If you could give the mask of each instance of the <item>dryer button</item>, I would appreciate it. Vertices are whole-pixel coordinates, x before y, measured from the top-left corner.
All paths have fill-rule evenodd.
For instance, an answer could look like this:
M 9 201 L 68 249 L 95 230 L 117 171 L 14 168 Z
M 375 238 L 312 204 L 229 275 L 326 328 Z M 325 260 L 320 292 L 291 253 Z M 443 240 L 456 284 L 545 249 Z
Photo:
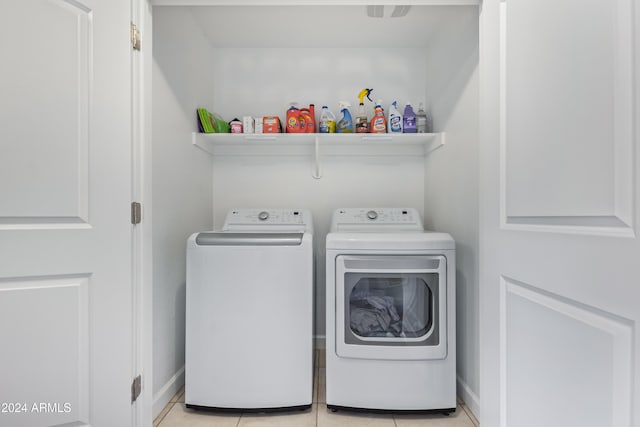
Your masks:
M 378 215 L 376 211 L 372 210 L 371 210 L 367 212 L 367 216 L 370 220 L 374 220 L 377 219 Z
M 258 214 L 258 218 L 262 221 L 267 220 L 269 216 L 269 213 L 267 211 L 263 211 Z

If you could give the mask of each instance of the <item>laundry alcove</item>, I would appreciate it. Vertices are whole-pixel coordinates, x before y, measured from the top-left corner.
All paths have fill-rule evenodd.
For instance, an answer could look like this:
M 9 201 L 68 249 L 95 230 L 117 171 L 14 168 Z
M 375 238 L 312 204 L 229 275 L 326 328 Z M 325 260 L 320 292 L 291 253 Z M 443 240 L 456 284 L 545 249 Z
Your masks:
M 479 391 L 477 270 L 478 266 L 478 6 L 476 1 L 413 1 L 405 7 L 383 4 L 371 7 L 359 2 L 256 2 L 240 5 L 236 2 L 156 0 L 151 10 L 153 27 L 151 80 L 147 88 L 152 120 L 151 127 L 153 202 L 154 415 L 184 382 L 184 272 L 186 239 L 192 232 L 220 228 L 228 210 L 235 207 L 304 208 L 311 210 L 315 225 L 316 281 L 315 333 L 317 345 L 323 346 L 325 301 L 324 240 L 334 208 L 411 206 L 418 210 L 427 228 L 450 233 L 457 242 L 458 320 L 458 388 L 471 408 Z M 245 116 L 279 115 L 282 120 L 290 102 L 328 107 L 338 116 L 338 101 L 350 101 L 352 115 L 357 108 L 357 93 L 364 87 L 374 88 L 371 99 L 381 99 L 386 109 L 395 99 L 401 107 L 409 100 L 414 107 L 423 102 L 431 121 L 433 134 L 422 136 L 379 137 L 362 141 L 361 136 L 321 136 L 317 147 L 315 136 L 279 135 L 273 138 L 197 135 L 196 108 L 202 106 L 228 120 Z M 366 100 L 368 112 L 374 106 Z

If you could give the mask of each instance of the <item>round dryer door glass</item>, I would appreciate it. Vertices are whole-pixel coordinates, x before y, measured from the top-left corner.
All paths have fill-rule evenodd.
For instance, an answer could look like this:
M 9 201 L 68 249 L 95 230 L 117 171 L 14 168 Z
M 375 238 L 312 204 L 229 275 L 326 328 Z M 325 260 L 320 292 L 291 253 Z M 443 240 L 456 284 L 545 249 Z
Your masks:
M 347 281 L 354 285 L 346 288 L 351 290 L 348 299 L 348 310 L 349 328 L 356 337 L 370 338 L 374 337 L 385 338 L 415 338 L 422 337 L 429 333 L 432 329 L 434 318 L 434 294 L 427 281 L 437 281 L 437 274 L 377 274 L 365 275 L 354 273 L 347 273 Z

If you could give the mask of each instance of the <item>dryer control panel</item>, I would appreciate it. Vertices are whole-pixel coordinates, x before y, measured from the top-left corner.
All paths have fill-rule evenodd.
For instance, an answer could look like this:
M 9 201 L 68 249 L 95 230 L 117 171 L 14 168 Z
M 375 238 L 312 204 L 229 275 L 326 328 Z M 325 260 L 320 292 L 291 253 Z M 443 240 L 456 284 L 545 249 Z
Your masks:
M 343 209 L 339 209 L 334 212 L 331 231 L 382 231 L 386 229 L 396 231 L 423 231 L 423 226 L 419 214 L 416 209 L 412 208 L 347 208 Z
M 223 231 L 296 231 L 301 232 L 310 231 L 312 228 L 310 212 L 306 210 L 288 209 L 252 209 L 232 209 L 227 214 L 223 228 Z

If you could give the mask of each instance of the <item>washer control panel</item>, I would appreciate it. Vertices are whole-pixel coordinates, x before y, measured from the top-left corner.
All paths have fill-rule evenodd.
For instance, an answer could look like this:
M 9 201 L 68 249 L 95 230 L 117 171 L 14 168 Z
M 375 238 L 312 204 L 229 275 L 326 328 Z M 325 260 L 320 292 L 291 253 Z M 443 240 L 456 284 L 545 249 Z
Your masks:
M 333 215 L 332 226 L 332 231 L 350 231 L 365 230 L 380 231 L 385 229 L 394 230 L 413 230 L 411 231 L 423 230 L 420 216 L 416 209 L 412 208 L 346 208 L 336 210 Z
M 279 230 L 285 228 L 295 230 L 304 230 L 310 227 L 311 221 L 311 216 L 309 212 L 305 210 L 287 209 L 232 209 L 227 214 L 223 228 L 224 231 L 235 230 Z

